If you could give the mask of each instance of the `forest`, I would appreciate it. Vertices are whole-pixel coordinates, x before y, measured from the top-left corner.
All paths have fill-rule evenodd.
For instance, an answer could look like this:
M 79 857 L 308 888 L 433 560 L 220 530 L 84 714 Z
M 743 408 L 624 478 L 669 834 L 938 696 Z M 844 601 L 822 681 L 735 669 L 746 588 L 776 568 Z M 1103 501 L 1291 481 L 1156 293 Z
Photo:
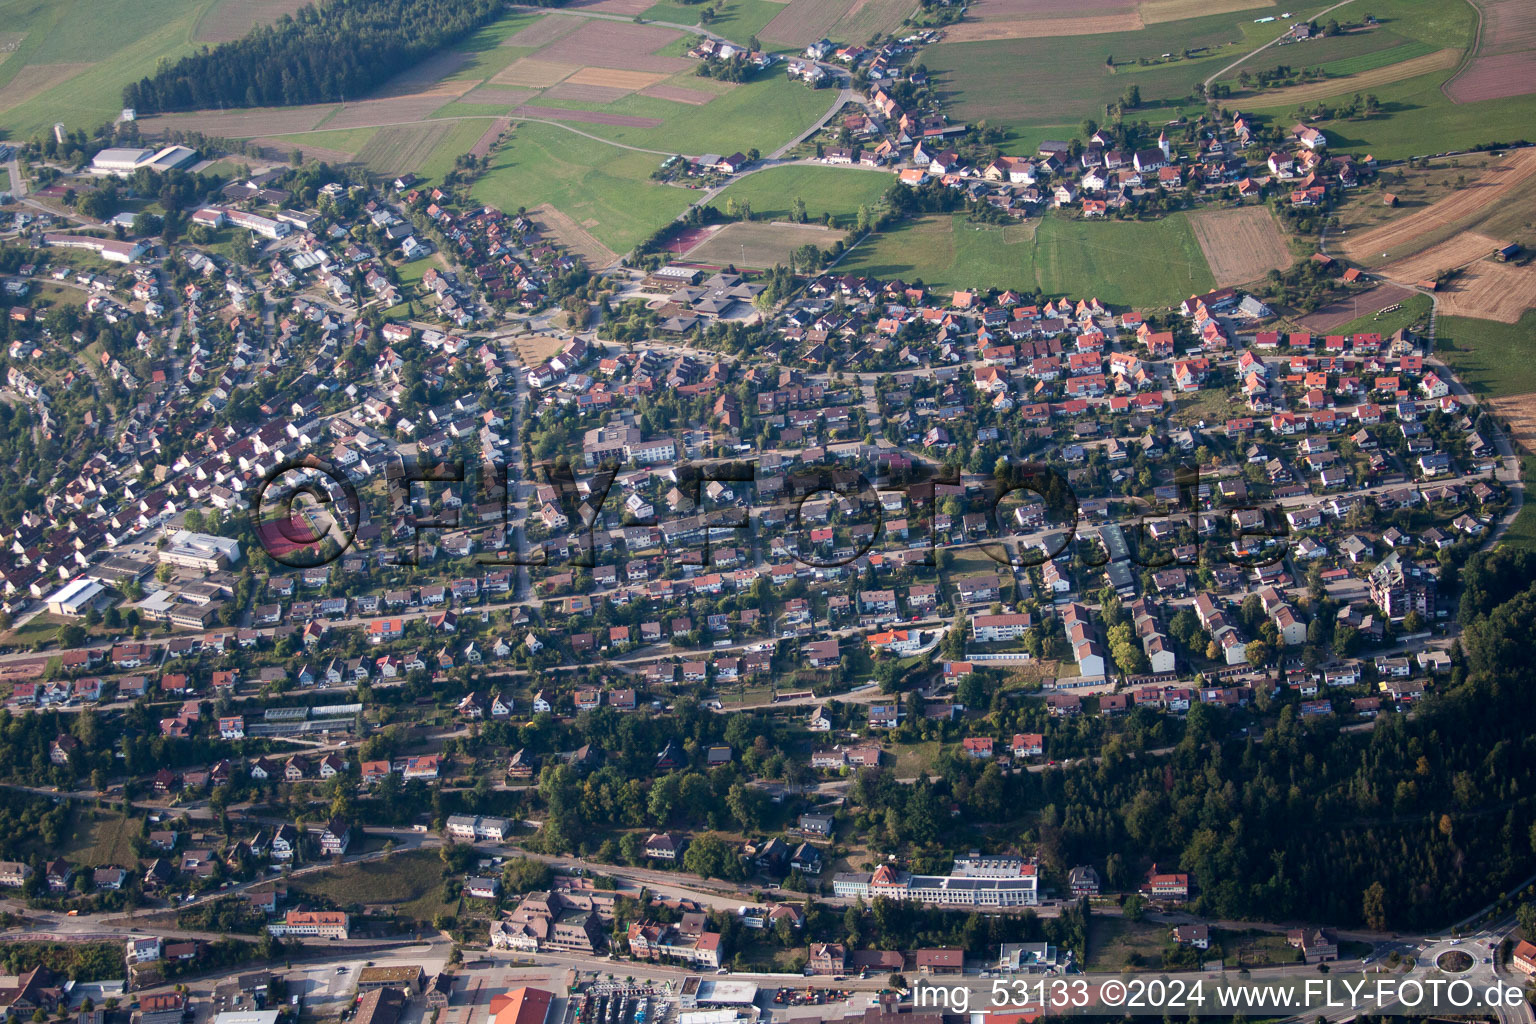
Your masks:
M 358 99 L 390 78 L 501 15 L 503 0 L 332 0 L 320 6 L 308 5 L 271 25 L 259 26 L 240 39 L 191 54 L 123 88 L 123 103 L 140 114 L 209 108 L 290 105 Z M 558 6 L 557 0 L 530 0 L 535 6 Z

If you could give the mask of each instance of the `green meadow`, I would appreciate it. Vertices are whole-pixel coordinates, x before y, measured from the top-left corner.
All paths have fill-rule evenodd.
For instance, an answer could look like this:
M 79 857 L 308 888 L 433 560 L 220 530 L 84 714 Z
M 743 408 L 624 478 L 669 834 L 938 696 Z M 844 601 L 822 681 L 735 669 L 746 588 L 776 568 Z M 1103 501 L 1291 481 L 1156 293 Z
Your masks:
M 879 277 L 921 281 L 939 289 L 1004 288 L 1098 298 L 1108 303 L 1146 308 L 1167 307 L 1184 296 L 1209 290 L 1215 283 L 1185 216 L 1176 214 L 1153 222 L 1090 222 L 1055 215 L 1007 227 L 973 224 L 960 214 L 919 218 L 866 239 L 839 265 L 839 269 Z

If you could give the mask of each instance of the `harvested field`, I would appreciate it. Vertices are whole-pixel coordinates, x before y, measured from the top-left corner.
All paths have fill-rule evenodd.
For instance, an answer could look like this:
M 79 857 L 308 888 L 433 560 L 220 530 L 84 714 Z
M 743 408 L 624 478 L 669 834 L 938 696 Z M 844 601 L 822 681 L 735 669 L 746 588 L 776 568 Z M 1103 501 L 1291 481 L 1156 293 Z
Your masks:
M 573 63 L 524 58 L 513 63 L 490 79 L 490 84 L 500 86 L 514 86 L 541 89 L 555 85 L 581 69 L 582 65 Z
M 1443 86 L 1446 95 L 1458 104 L 1528 94 L 1536 91 L 1536 5 L 1527 0 L 1480 0 L 1475 4 L 1483 15 L 1475 52 L 1462 69 Z
M 1536 149 L 1523 149 L 1512 152 L 1488 168 L 1482 176 L 1440 201 L 1374 229 L 1347 239 L 1341 248 L 1345 255 L 1366 263 L 1378 263 L 1382 260 L 1407 254 L 1434 244 L 1455 231 L 1457 225 L 1481 215 L 1536 173 Z
M 531 89 L 503 88 L 494 86 L 483 86 L 472 90 L 460 98 L 461 103 L 495 106 L 515 107 L 539 95 L 539 90 Z
M 251 108 L 229 111 L 207 111 L 153 116 L 139 119 L 141 130 L 147 134 L 167 130 L 188 130 L 228 138 L 250 138 L 260 136 L 284 135 L 312 130 L 338 108 L 334 104 L 281 108 Z
M 1250 282 L 1262 277 L 1271 270 L 1287 268 L 1292 262 L 1290 251 L 1269 210 L 1261 206 L 1224 210 L 1209 210 L 1192 213 L 1190 219 L 1195 237 L 1205 255 L 1217 285 L 1222 287 Z
M 558 337 L 542 335 L 518 336 L 514 342 L 524 366 L 532 367 L 540 365 L 559 353 L 564 344 L 564 340 Z
M 464 51 L 444 50 L 391 78 L 365 98 L 372 99 L 387 97 L 408 97 L 428 91 L 445 95 L 458 95 L 465 91 L 471 83 L 451 83 L 444 81 L 465 66 L 470 58 Z
M 632 90 L 602 86 L 577 84 L 568 80 L 551 88 L 543 93 L 541 98 L 547 100 L 557 100 L 587 103 L 609 103 L 629 95 Z
M 523 105 L 512 112 L 514 116 L 556 121 L 631 127 L 652 128 L 661 126 L 663 122 L 659 119 L 539 106 Z
M 529 210 L 546 235 L 553 237 L 569 250 L 581 256 L 590 268 L 601 268 L 614 262 L 619 256 L 599 241 L 583 226 L 570 217 L 547 203 Z
M 357 159 L 367 165 L 373 172 L 385 175 L 394 175 L 417 169 L 454 126 L 454 122 L 441 121 L 424 124 L 381 128 L 357 154 Z
M 834 36 L 856 42 L 861 42 L 875 35 L 896 31 L 915 6 L 908 0 L 854 0 L 853 4 L 834 26 Z
M 1460 232 L 1450 239 L 1407 258 L 1390 263 L 1380 269 L 1381 275 L 1398 281 L 1413 282 L 1434 277 L 1437 273 L 1458 268 L 1490 255 L 1501 245 L 1491 237 L 1474 232 Z
M 1138 7 L 1143 23 L 1152 24 L 1269 7 L 1273 6 L 1273 0 L 1147 0 Z
M 679 31 L 654 26 L 610 21 L 589 21 L 576 30 L 538 52 L 538 57 L 544 60 L 576 64 L 580 68 L 600 65 L 605 67 L 670 74 L 694 69 L 694 62 L 686 58 L 656 56 L 654 52 L 683 36 Z
M 501 45 L 538 48 L 545 46 L 561 38 L 584 23 L 584 19 L 566 15 L 550 14 L 531 25 L 503 39 Z
M 1118 33 L 1142 30 L 1145 26 L 1138 12 L 1129 11 L 1121 13 L 1078 17 L 1047 18 L 1024 20 L 988 22 L 964 22 L 945 29 L 945 43 L 1039 38 Z
M 577 8 L 632 17 L 642 13 L 654 5 L 653 0 L 579 0 L 568 5 L 572 8 Z
M 852 8 L 853 0 L 791 0 L 759 33 L 764 40 L 803 46 L 829 35 L 834 25 Z
M 639 90 L 641 95 L 692 105 L 703 105 L 716 98 L 713 94 L 687 88 L 669 85 L 655 85 Z
M 503 117 L 495 120 L 476 141 L 469 154 L 478 158 L 487 156 L 490 152 L 492 146 L 502 133 L 506 131 L 510 125 L 510 119 Z
M 978 0 L 967 9 L 967 16 L 982 21 L 1007 22 L 1127 12 L 1138 7 L 1136 0 Z
M 626 70 L 604 67 L 587 67 L 566 78 L 566 84 L 593 86 L 622 90 L 627 92 L 658 85 L 669 76 L 653 72 Z
M 1485 259 L 1471 264 L 1439 290 L 1437 301 L 1439 310 L 1446 315 L 1492 320 L 1510 324 L 1517 323 L 1526 310 L 1536 305 L 1536 264 L 1520 266 L 1500 263 Z
M 1506 424 L 1507 432 L 1512 442 L 1528 454 L 1536 454 L 1536 392 L 1531 392 L 1481 400 L 1483 404 L 1500 420 Z
M 435 90 L 410 96 L 400 96 L 367 100 L 347 104 L 323 124 L 327 130 L 385 125 L 422 120 L 446 104 L 453 101 L 461 92 L 447 93 Z
M 247 140 L 251 143 L 276 154 L 285 159 L 295 148 L 301 151 L 307 161 L 312 159 L 333 164 L 352 162 L 358 154 L 343 150 L 321 146 L 307 145 L 298 138 L 257 137 Z
M 1409 289 L 1387 284 L 1382 284 L 1351 297 L 1338 300 L 1298 319 L 1303 327 L 1315 332 L 1326 332 L 1358 318 L 1402 302 L 1414 293 Z
M 731 223 L 707 236 L 686 253 L 688 259 L 714 265 L 734 264 L 739 267 L 764 268 L 786 262 L 793 251 L 809 243 L 823 249 L 846 237 L 846 232 L 808 225 L 782 223 L 737 222 Z
M 75 63 L 30 64 L 19 68 L 10 81 L 0 88 L 0 111 L 17 106 L 81 73 L 95 65 L 88 63 Z
M 1387 84 L 1454 67 L 1460 59 L 1460 51 L 1448 48 L 1396 63 L 1349 75 L 1259 92 L 1243 98 L 1245 103 L 1255 106 L 1272 107 L 1295 104 L 1306 104 L 1352 92 L 1370 90 Z
M 256 26 L 275 22 L 281 15 L 291 15 L 311 0 L 220 0 L 198 22 L 193 37 L 195 41 L 215 44 L 240 39 Z

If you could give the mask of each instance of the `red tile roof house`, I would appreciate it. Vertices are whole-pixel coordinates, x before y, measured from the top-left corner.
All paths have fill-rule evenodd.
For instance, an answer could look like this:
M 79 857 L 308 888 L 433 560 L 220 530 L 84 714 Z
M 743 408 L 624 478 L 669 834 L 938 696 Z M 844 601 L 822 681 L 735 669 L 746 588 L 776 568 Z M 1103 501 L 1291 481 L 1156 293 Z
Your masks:
M 1160 873 L 1155 863 L 1149 872 L 1145 883 L 1142 888 L 1143 892 L 1153 898 L 1183 900 L 1189 897 L 1189 876 L 1183 873 Z
M 914 955 L 915 965 L 919 972 L 929 974 L 944 974 L 957 975 L 963 972 L 964 950 L 942 948 L 917 950 Z

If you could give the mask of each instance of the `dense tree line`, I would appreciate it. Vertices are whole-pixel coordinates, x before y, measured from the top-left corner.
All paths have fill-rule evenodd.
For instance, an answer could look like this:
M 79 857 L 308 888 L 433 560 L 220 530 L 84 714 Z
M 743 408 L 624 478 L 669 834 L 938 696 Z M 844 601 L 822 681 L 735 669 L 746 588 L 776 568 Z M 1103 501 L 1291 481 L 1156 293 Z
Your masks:
M 319 6 L 308 5 L 270 25 L 257 27 L 241 39 L 197 52 L 123 87 L 123 103 L 141 113 L 234 106 L 290 105 L 358 99 L 382 82 L 494 19 L 503 9 L 502 0 L 335 0 Z M 558 6 L 553 0 L 532 0 L 538 6 Z

